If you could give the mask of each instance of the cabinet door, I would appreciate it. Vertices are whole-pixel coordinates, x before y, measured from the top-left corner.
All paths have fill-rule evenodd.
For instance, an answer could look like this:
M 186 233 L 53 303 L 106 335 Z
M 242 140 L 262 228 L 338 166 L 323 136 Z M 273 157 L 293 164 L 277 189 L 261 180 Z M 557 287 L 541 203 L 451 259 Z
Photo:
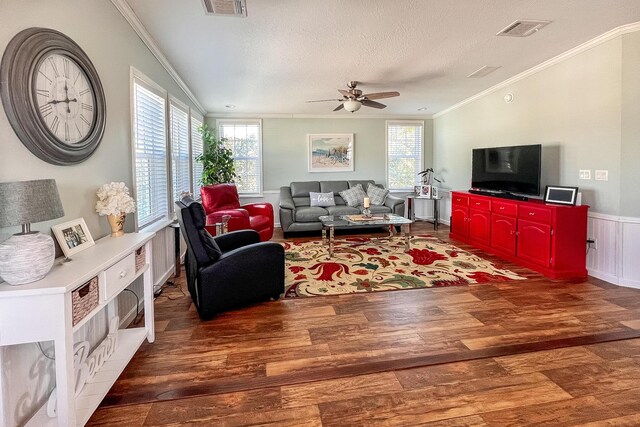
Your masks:
M 550 266 L 551 237 L 551 226 L 549 225 L 521 219 L 518 222 L 517 256 L 544 266 Z
M 451 232 L 462 237 L 468 237 L 468 209 L 467 207 L 452 205 L 451 222 Z
M 501 215 L 492 214 L 491 221 L 491 246 L 495 248 L 508 253 L 512 255 L 516 255 L 516 240 L 517 222 L 516 218 L 512 218 Z
M 469 238 L 488 244 L 490 239 L 490 231 L 491 227 L 490 218 L 490 212 L 481 210 L 471 209 L 469 211 Z

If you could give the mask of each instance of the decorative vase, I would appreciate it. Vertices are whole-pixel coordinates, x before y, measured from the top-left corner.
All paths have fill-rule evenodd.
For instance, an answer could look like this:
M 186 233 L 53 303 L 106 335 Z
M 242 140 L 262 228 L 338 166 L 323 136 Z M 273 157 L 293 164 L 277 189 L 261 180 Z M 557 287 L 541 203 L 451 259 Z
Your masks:
M 122 214 L 116 215 L 109 214 L 107 217 L 111 228 L 112 234 L 111 232 L 111 237 L 119 237 L 125 235 L 124 230 L 123 231 L 126 215 L 126 213 L 120 213 Z

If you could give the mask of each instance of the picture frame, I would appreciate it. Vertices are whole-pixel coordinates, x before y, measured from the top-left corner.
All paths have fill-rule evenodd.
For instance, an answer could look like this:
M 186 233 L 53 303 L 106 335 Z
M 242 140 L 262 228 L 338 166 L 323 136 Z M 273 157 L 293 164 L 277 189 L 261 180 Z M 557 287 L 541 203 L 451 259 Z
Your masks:
M 78 218 L 67 222 L 55 225 L 51 227 L 52 231 L 66 258 L 69 258 L 73 255 L 87 248 L 96 245 L 83 218 Z
M 545 191 L 544 203 L 549 203 L 566 205 L 570 205 L 572 206 L 576 204 L 577 197 L 578 193 L 578 187 L 558 186 L 553 186 L 547 185 Z
M 308 152 L 308 172 L 354 172 L 354 133 L 349 134 L 307 134 Z

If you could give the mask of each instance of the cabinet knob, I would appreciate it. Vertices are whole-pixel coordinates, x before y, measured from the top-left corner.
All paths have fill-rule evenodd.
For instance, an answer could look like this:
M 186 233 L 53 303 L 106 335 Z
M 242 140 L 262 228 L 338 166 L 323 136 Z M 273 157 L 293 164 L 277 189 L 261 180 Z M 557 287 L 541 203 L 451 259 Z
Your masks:
M 456 201 L 458 201 L 458 202 L 462 200 L 459 198 L 457 198 Z
M 536 214 L 534 212 L 530 212 L 529 214 L 530 216 L 534 216 Z
M 479 205 L 480 205 L 480 202 L 477 202 L 474 204 Z
M 127 271 L 125 270 L 124 270 L 120 272 L 119 277 L 119 278 L 123 278 L 127 275 Z
M 506 207 L 502 206 L 498 208 L 501 210 L 504 210 L 505 208 Z

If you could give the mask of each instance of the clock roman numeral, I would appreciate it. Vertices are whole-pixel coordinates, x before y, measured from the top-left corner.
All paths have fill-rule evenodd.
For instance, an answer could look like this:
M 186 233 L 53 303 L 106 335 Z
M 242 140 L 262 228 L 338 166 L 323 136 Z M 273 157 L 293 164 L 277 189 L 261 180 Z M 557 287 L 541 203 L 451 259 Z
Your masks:
M 47 90 L 41 89 L 36 89 L 36 91 L 37 95 L 44 96 L 42 97 L 48 98 L 50 94 L 51 93 Z
M 64 126 L 64 138 L 67 143 L 70 139 L 69 131 L 69 127 L 68 123 L 65 123 Z
M 49 57 L 48 59 L 51 65 L 53 70 L 56 77 L 60 77 L 60 73 L 59 72 L 56 64 L 53 58 L 54 57 Z
M 89 111 L 93 111 L 93 106 L 89 104 L 83 103 L 82 104 L 82 109 Z
M 39 75 L 40 73 L 50 84 L 53 83 L 51 79 L 48 78 L 46 74 L 45 75 L 43 71 L 39 71 Z
M 57 132 L 60 122 L 58 116 L 55 116 L 51 125 L 51 127 L 50 127 L 53 132 L 57 134 Z
M 75 122 L 74 121 L 75 128 L 76 126 L 77 133 L 80 137 L 82 134 L 82 132 L 79 127 L 77 123 Z
M 65 78 L 69 78 L 69 74 L 70 68 L 69 60 L 65 58 L 62 59 L 63 63 L 63 71 Z
M 45 118 L 52 113 L 53 108 L 51 104 L 45 104 L 41 106 L 40 106 L 39 110 L 43 118 Z
M 83 90 L 80 92 L 79 93 L 80 96 L 82 96 L 90 92 L 90 90 L 88 89 L 84 89 L 86 90 Z
M 88 126 L 90 126 L 90 122 L 84 117 L 85 116 L 81 114 L 80 117 L 83 122 Z

